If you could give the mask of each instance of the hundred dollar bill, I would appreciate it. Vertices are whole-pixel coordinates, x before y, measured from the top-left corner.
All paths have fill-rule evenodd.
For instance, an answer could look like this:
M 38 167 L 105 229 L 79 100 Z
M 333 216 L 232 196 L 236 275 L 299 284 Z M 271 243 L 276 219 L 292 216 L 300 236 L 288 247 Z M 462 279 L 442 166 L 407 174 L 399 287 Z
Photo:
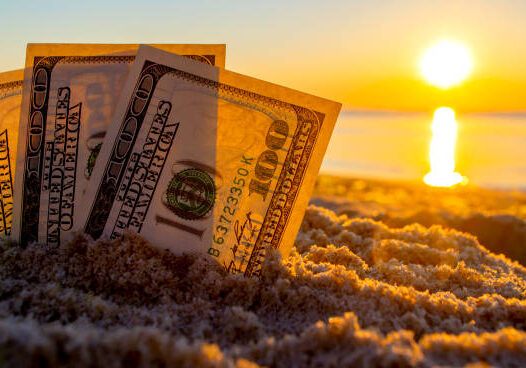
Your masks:
M 18 125 L 22 95 L 23 77 L 23 70 L 0 73 L 0 239 L 10 235 L 13 210 L 13 187 L 16 159 L 16 153 L 18 133 Z
M 340 108 L 340 104 L 218 68 L 202 64 L 147 46 L 141 46 L 125 86 L 81 206 L 83 210 L 77 223 L 80 229 L 93 238 L 105 237 L 117 238 L 128 232 L 137 232 L 157 246 L 179 252 L 196 251 L 209 254 L 216 259 L 230 272 L 257 276 L 267 248 L 279 248 L 285 255 L 289 253 L 297 233 Z
M 24 244 L 35 241 L 57 245 L 73 227 L 77 215 L 82 209 L 77 206 L 88 182 L 109 123 L 122 88 L 137 51 L 138 45 L 93 45 L 29 44 L 27 50 L 24 89 L 20 120 L 19 140 L 17 158 L 15 200 L 12 238 Z M 207 64 L 223 66 L 225 58 L 225 45 L 158 45 L 159 48 L 178 53 Z

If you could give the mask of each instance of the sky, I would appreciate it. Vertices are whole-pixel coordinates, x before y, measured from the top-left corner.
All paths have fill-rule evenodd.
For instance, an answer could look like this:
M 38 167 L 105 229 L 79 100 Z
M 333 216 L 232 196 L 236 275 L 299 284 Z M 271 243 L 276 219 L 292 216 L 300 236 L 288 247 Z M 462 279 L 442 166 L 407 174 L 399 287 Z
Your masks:
M 443 104 L 461 112 L 526 111 L 526 0 L 467 0 L 429 1 L 425 0 L 311 1 L 246 1 L 201 1 L 133 0 L 49 1 L 0 0 L 0 72 L 23 67 L 27 42 L 178 43 L 227 43 L 227 68 L 235 71 L 341 102 L 345 108 L 428 112 Z M 448 90 L 442 90 L 428 85 L 419 74 L 418 62 L 425 49 L 440 39 L 449 39 L 463 44 L 471 51 L 474 67 L 473 72 L 463 84 Z

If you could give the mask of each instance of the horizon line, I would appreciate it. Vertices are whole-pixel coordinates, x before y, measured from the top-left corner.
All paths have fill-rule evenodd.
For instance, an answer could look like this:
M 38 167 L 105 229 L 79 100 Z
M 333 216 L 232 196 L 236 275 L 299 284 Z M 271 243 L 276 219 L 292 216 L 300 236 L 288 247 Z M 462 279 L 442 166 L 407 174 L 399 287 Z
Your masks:
M 375 109 L 359 107 L 354 107 L 347 105 L 343 105 L 341 111 L 343 113 L 351 113 L 367 115 L 371 114 L 384 115 L 391 115 L 395 114 L 400 115 L 428 115 L 433 113 L 434 111 L 417 110 L 415 111 L 408 110 L 386 109 Z M 512 117 L 526 117 L 526 110 L 511 110 L 507 111 L 506 110 L 502 111 L 477 111 L 457 112 L 461 115 L 493 116 Z

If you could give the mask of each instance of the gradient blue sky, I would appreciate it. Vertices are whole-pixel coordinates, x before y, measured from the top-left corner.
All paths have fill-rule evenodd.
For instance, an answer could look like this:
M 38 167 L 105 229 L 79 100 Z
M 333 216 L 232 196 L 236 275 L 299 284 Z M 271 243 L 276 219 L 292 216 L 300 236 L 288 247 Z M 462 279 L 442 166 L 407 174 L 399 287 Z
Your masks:
M 426 1 L 422 0 L 362 1 L 162 1 L 100 1 L 14 1 L 0 0 L 0 71 L 23 67 L 25 48 L 27 42 L 218 43 L 227 43 L 227 68 L 342 102 L 347 106 L 362 108 L 427 111 L 443 101 L 461 110 L 478 111 L 526 110 L 526 1 L 512 0 Z M 473 75 L 464 86 L 448 92 L 439 91 L 427 86 L 418 74 L 418 59 L 426 48 L 440 38 L 449 38 L 464 43 L 473 53 L 475 65 Z

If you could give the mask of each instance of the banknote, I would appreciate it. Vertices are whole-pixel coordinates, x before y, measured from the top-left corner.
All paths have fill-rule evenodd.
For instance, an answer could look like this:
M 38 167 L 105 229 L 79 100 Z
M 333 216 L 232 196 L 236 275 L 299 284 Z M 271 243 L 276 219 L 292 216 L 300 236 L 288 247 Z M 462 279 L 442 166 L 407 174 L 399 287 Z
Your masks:
M 22 96 L 23 76 L 23 70 L 0 73 L 0 238 L 8 236 L 11 231 L 11 225 L 13 210 L 13 189 L 16 159 L 16 153 L 18 133 L 18 122 L 20 114 L 20 108 Z
M 209 254 L 229 272 L 258 276 L 267 248 L 278 248 L 285 255 L 289 253 L 297 233 L 341 105 L 333 102 L 222 69 L 202 64 L 147 46 L 141 46 L 125 86 L 81 205 L 78 228 L 93 238 L 119 238 L 127 232 L 139 233 L 154 245 L 177 252 L 200 252 Z
M 100 45 L 29 44 L 27 50 L 18 146 L 12 238 L 24 244 L 35 241 L 50 244 L 58 244 L 73 227 L 76 215 L 81 210 L 76 206 L 87 185 L 110 120 L 139 45 Z M 223 66 L 225 58 L 225 45 L 158 45 L 159 48 L 178 53 L 207 64 Z

